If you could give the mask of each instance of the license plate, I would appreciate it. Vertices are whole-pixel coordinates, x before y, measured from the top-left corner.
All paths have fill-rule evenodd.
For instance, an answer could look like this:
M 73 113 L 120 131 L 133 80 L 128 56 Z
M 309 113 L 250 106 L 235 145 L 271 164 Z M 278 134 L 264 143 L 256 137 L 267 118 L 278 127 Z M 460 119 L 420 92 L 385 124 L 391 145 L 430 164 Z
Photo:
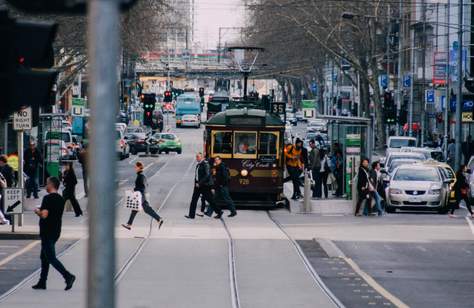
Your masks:
M 415 197 L 410 197 L 409 200 L 409 202 L 418 202 L 421 200 L 419 198 Z

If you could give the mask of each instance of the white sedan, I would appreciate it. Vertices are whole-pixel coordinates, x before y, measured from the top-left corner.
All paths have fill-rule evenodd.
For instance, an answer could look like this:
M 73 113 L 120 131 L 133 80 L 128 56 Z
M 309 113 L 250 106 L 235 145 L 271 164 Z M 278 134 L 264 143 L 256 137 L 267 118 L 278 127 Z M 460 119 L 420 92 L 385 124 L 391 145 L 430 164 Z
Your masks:
M 199 118 L 198 115 L 193 115 L 189 114 L 187 115 L 183 115 L 182 117 L 181 126 L 184 127 L 194 127 L 199 128 L 201 123 Z

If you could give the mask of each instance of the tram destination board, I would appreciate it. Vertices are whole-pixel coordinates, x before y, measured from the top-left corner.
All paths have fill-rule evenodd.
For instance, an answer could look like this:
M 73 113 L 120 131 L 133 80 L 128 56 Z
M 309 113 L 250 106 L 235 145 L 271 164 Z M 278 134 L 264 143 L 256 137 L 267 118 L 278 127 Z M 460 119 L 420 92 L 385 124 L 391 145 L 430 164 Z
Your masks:
M 228 124 L 234 126 L 257 126 L 255 127 L 263 126 L 265 125 L 264 120 L 264 118 L 254 117 L 231 117 L 229 118 L 228 119 Z

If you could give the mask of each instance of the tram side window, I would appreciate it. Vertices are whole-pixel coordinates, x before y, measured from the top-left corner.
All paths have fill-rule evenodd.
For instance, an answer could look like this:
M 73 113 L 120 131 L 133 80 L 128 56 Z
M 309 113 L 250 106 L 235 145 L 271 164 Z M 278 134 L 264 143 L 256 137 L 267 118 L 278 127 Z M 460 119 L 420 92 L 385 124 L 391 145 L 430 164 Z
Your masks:
M 237 154 L 252 155 L 256 154 L 257 134 L 256 132 L 235 132 L 234 154 Z
M 216 154 L 232 154 L 232 132 L 215 132 L 214 135 L 214 140 L 213 153 Z
M 270 132 L 261 132 L 259 138 L 259 148 L 258 150 L 259 156 L 265 155 L 266 156 L 277 156 L 278 144 L 278 135 L 274 133 Z

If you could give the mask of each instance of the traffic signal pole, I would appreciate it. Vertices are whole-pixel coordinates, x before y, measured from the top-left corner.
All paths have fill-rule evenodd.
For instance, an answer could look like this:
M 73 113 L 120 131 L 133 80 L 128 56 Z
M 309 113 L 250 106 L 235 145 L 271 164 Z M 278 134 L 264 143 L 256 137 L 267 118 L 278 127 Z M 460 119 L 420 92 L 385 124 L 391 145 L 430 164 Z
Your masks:
M 89 0 L 88 5 L 88 51 L 90 82 L 91 122 L 90 151 L 88 151 L 88 167 L 91 172 L 90 179 L 90 190 L 88 206 L 89 217 L 88 221 L 89 225 L 87 274 L 87 308 L 115 308 L 115 291 L 114 284 L 115 262 L 115 195 L 116 187 L 115 180 L 116 171 L 115 148 L 115 129 L 114 125 L 118 98 L 118 82 L 117 69 L 119 65 L 119 2 L 115 0 Z
M 458 34 L 458 49 L 457 58 L 458 72 L 457 81 L 458 89 L 456 98 L 457 98 L 456 104 L 455 123 L 455 170 L 458 170 L 461 164 L 462 156 L 461 148 L 462 136 L 462 112 L 461 114 L 463 103 L 462 95 L 463 83 L 462 61 L 463 53 L 463 4 L 464 6 L 463 0 L 459 1 L 458 21 L 458 25 L 459 29 Z

